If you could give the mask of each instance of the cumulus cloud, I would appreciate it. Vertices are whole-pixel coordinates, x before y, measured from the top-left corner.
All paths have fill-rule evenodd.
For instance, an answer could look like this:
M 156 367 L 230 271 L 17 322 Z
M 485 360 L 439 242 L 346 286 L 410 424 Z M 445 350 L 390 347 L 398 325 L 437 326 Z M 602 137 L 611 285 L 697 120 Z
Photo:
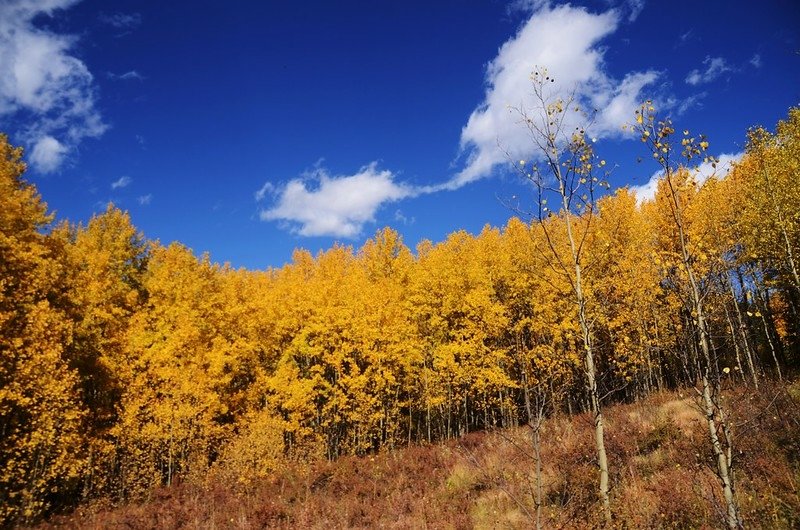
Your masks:
M 95 106 L 95 92 L 92 76 L 83 62 L 70 54 L 76 38 L 40 28 L 32 22 L 39 16 L 53 17 L 60 10 L 70 8 L 78 0 L 4 0 L 0 5 L 0 116 L 7 120 L 13 117 L 19 118 L 19 122 L 29 124 L 19 133 L 24 142 L 31 146 L 30 162 L 36 170 L 46 173 L 58 170 L 70 152 L 85 138 L 100 136 L 107 128 Z
M 390 170 L 379 170 L 376 163 L 371 163 L 352 175 L 331 176 L 325 169 L 319 168 L 280 187 L 267 184 L 254 194 L 257 200 L 264 200 L 269 193 L 276 197 L 273 206 L 260 210 L 260 219 L 267 221 L 281 221 L 287 223 L 293 232 L 303 236 L 328 236 L 350 238 L 358 236 L 366 223 L 374 221 L 375 215 L 382 205 L 400 200 L 418 193 L 414 188 L 395 181 L 396 177 Z
M 708 56 L 703 60 L 704 70 L 696 69 L 691 71 L 686 77 L 685 82 L 690 85 L 696 85 L 708 83 L 713 81 L 725 73 L 732 70 L 725 59 L 721 57 L 712 57 Z
M 483 103 L 474 110 L 462 130 L 461 147 L 467 158 L 465 167 L 443 187 L 453 189 L 489 175 L 496 166 L 506 161 L 506 151 L 515 158 L 530 158 L 535 154 L 527 130 L 515 121 L 508 107 L 531 108 L 530 93 L 530 75 L 534 67 L 544 67 L 555 81 L 549 89 L 553 95 L 567 95 L 573 92 L 578 102 L 587 110 L 598 109 L 591 133 L 596 138 L 622 135 L 620 126 L 629 120 L 642 98 L 643 89 L 654 82 L 660 76 L 656 71 L 631 72 L 620 81 L 612 78 L 605 69 L 602 41 L 616 30 L 620 23 L 620 10 L 612 10 L 595 14 L 583 8 L 566 5 L 551 8 L 547 3 L 535 2 L 530 5 L 536 9 L 515 36 L 502 45 L 497 55 L 488 65 L 486 75 L 486 93 Z M 634 7 L 644 5 L 639 2 L 631 2 L 631 14 Z
M 131 178 L 127 176 L 123 176 L 111 183 L 111 189 L 118 189 L 126 187 L 132 182 Z
M 705 162 L 699 165 L 694 171 L 695 178 L 699 186 L 711 177 L 724 178 L 738 161 L 744 156 L 743 152 L 728 154 L 722 154 L 717 157 L 718 161 L 715 168 L 711 162 Z M 663 175 L 663 171 L 658 171 L 651 176 L 647 183 L 637 186 L 630 187 L 630 191 L 637 197 L 637 203 L 642 203 L 652 200 L 656 195 L 658 183 Z

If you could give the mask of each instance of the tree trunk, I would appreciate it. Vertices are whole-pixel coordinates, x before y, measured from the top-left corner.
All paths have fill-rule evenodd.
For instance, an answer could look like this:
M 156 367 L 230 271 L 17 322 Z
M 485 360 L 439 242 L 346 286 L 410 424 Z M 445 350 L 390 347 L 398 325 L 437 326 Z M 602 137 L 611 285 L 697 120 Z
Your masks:
M 740 377 L 745 384 L 747 384 L 743 366 L 741 361 L 740 348 L 738 339 L 732 319 L 726 305 L 724 303 L 723 306 L 728 324 L 734 348 L 737 367 Z
M 604 517 L 607 524 L 611 524 L 612 516 L 609 495 L 609 480 L 608 463 L 604 437 L 604 423 L 596 378 L 596 368 L 594 358 L 593 343 L 591 331 L 586 310 L 586 302 L 584 297 L 580 251 L 576 243 L 572 228 L 571 216 L 568 203 L 562 189 L 563 208 L 566 216 L 566 228 L 574 265 L 575 274 L 573 287 L 578 307 L 578 319 L 581 330 L 584 348 L 584 358 L 587 388 L 589 396 L 591 411 L 594 417 L 597 460 L 600 475 L 599 484 L 599 496 L 603 507 Z
M 726 277 L 733 301 L 738 323 L 739 331 L 752 379 L 755 388 L 758 389 L 758 378 L 753 359 L 753 353 L 749 343 L 746 325 L 741 313 L 739 303 L 731 280 Z M 743 280 L 740 275 L 742 290 L 744 290 Z

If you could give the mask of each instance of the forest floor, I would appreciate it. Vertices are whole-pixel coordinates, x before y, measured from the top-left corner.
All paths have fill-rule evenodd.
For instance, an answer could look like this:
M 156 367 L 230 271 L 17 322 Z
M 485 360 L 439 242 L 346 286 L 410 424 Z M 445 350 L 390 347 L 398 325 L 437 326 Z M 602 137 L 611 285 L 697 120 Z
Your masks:
M 245 483 L 210 477 L 202 484 L 184 482 L 160 489 L 144 502 L 114 507 L 97 505 L 52 518 L 39 528 L 127 529 L 394 528 L 535 528 L 535 479 L 530 428 L 521 427 L 490 432 L 477 432 L 438 444 L 407 447 L 363 457 L 343 457 L 336 461 L 288 465 L 265 480 Z M 607 444 L 612 477 L 611 501 L 615 528 L 721 528 L 723 516 L 720 484 L 714 473 L 707 428 L 691 389 L 659 393 L 631 404 L 620 404 L 607 407 Z M 764 384 L 759 392 L 742 385 L 726 389 L 724 402 L 735 425 L 734 463 L 737 499 L 746 528 L 800 528 L 800 380 L 790 385 Z M 587 414 L 569 416 L 561 415 L 546 419 L 542 432 L 543 502 L 540 521 L 543 528 L 600 528 L 602 517 L 596 491 L 598 474 L 595 462 L 592 418 Z

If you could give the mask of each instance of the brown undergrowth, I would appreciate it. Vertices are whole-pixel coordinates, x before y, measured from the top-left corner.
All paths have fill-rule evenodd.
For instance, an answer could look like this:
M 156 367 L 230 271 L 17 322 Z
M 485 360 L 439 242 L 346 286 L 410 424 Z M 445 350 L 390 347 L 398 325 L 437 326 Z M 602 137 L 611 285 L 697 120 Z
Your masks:
M 535 514 L 533 465 L 528 431 L 524 427 L 501 431 L 476 433 L 438 445 L 411 447 L 364 457 L 346 457 L 333 462 L 285 465 L 265 479 L 250 481 L 233 480 L 223 472 L 205 478 L 202 484 L 185 482 L 155 491 L 145 502 L 114 507 L 97 505 L 53 518 L 40 528 L 217 529 L 299 528 L 532 528 Z M 690 390 L 658 394 L 633 404 L 616 405 L 607 409 L 607 445 L 612 472 L 612 506 L 616 528 L 720 528 L 724 512 L 702 417 Z M 788 387 L 773 385 L 757 393 L 743 386 L 727 390 L 725 403 L 736 426 L 735 461 L 736 496 L 747 528 L 797 528 L 800 523 L 800 382 Z M 552 417 L 544 423 L 542 455 L 544 496 L 541 521 L 544 528 L 600 528 L 603 516 L 596 494 L 597 477 L 590 415 Z

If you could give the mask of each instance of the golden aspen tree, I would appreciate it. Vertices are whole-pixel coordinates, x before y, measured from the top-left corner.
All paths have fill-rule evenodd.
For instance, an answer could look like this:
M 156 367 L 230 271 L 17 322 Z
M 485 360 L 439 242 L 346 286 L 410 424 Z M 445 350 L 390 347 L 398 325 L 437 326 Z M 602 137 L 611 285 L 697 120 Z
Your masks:
M 489 275 L 484 274 L 479 260 L 480 250 L 475 239 L 464 232 L 455 232 L 441 245 L 433 246 L 423 244 L 418 247 L 419 261 L 413 289 L 412 302 L 417 313 L 415 317 L 424 346 L 425 366 L 422 382 L 425 388 L 427 428 L 435 428 L 434 421 L 438 422 L 438 432 L 445 437 L 462 434 L 486 420 L 487 404 L 500 389 L 513 385 L 506 373 L 508 362 L 506 348 L 494 337 L 499 337 L 507 322 L 503 307 L 495 295 Z
M 755 254 L 762 253 L 762 258 L 774 264 L 794 289 L 800 295 L 800 266 L 797 262 L 800 251 L 800 193 L 796 182 L 800 164 L 800 108 L 790 109 L 789 119 L 779 122 L 775 135 L 760 126 L 749 130 L 745 156 L 740 170 L 748 175 L 749 182 L 746 209 L 751 230 L 746 240 Z
M 65 354 L 72 337 L 72 325 L 65 310 L 67 304 L 63 240 L 45 234 L 52 220 L 34 187 L 23 179 L 22 149 L 11 147 L 5 135 L 0 135 L 0 525 L 28 524 L 52 507 L 52 503 L 72 497 L 84 467 L 83 451 L 85 441 L 82 429 L 84 412 L 80 406 L 77 374 L 69 366 Z
M 377 232 L 373 238 L 367 241 L 357 254 L 359 285 L 348 285 L 349 289 L 356 295 L 354 315 L 359 347 L 368 357 L 367 379 L 369 383 L 368 390 L 373 394 L 377 407 L 370 411 L 371 430 L 377 433 L 380 444 L 392 448 L 404 439 L 411 440 L 415 420 L 412 408 L 413 387 L 417 384 L 415 371 L 421 362 L 422 351 L 410 313 L 408 300 L 413 263 L 413 257 L 396 231 L 387 228 Z
M 744 188 L 743 199 L 740 209 L 739 225 L 744 249 L 739 272 L 743 291 L 750 294 L 752 320 L 761 325 L 766 343 L 777 374 L 781 377 L 781 364 L 789 361 L 785 357 L 786 345 L 790 353 L 796 348 L 798 324 L 800 320 L 800 281 L 798 277 L 798 253 L 800 249 L 800 193 L 796 184 L 796 176 L 800 166 L 800 109 L 794 108 L 789 111 L 788 118 L 779 122 L 774 134 L 761 127 L 750 129 L 744 158 L 735 170 Z M 785 345 L 778 331 L 777 322 L 783 318 L 772 310 L 773 298 L 779 305 L 785 304 L 791 309 L 793 326 L 788 327 L 785 339 L 790 342 Z
M 146 249 L 143 235 L 133 226 L 127 213 L 109 205 L 105 212 L 94 216 L 86 226 L 79 226 L 72 230 L 69 244 L 66 246 L 71 285 L 70 298 L 75 325 L 73 342 L 69 348 L 70 361 L 80 375 L 83 401 L 88 412 L 86 419 L 86 432 L 90 433 L 89 468 L 84 479 L 84 495 L 100 494 L 109 489 L 115 480 L 115 441 L 109 431 L 117 421 L 122 392 L 130 382 L 129 363 L 125 353 L 128 327 L 131 317 L 143 298 L 142 277 L 146 261 Z
M 273 271 L 234 270 L 226 266 L 220 270 L 220 293 L 225 309 L 219 329 L 230 349 L 230 354 L 216 375 L 216 387 L 225 413 L 222 417 L 231 425 L 212 469 L 216 477 L 237 485 L 247 486 L 254 480 L 266 477 L 278 470 L 289 457 L 285 452 L 284 436 L 285 424 L 270 407 L 265 406 L 263 382 L 275 369 L 274 342 L 274 323 L 281 309 L 274 296 Z
M 644 380 L 647 392 L 656 385 L 658 377 L 655 373 L 660 365 L 658 356 L 654 359 L 652 320 L 648 317 L 649 309 L 658 304 L 657 296 L 660 292 L 658 269 L 651 253 L 647 251 L 651 244 L 642 213 L 637 205 L 635 196 L 624 188 L 598 201 L 598 214 L 594 228 L 593 244 L 589 249 L 591 266 L 601 271 L 593 278 L 592 285 L 595 297 L 604 309 L 597 316 L 598 333 L 603 336 L 606 352 L 605 357 L 611 373 L 617 377 L 619 387 L 624 388 L 633 382 Z
M 153 246 L 144 281 L 148 301 L 132 318 L 128 341 L 128 357 L 131 361 L 132 378 L 122 399 L 122 415 L 114 431 L 121 445 L 123 462 L 122 479 L 123 495 L 138 495 L 162 484 L 170 484 L 176 475 L 203 471 L 214 459 L 229 428 L 226 418 L 227 411 L 217 391 L 220 374 L 224 372 L 231 355 L 229 344 L 219 332 L 221 316 L 225 306 L 219 295 L 219 270 L 205 257 L 199 262 L 188 248 L 173 243 L 169 247 Z
M 750 340 L 748 336 L 733 279 L 747 258 L 741 237 L 740 209 L 744 199 L 741 181 L 737 177 L 739 170 L 737 164 L 724 179 L 712 177 L 705 181 L 696 198 L 687 210 L 687 215 L 695 220 L 690 224 L 689 240 L 700 242 L 697 262 L 697 267 L 705 267 L 705 274 L 709 279 L 709 304 L 712 309 L 716 308 L 716 317 L 722 327 L 728 330 L 734 352 L 735 369 L 746 383 L 749 378 L 758 389 L 758 379 Z M 728 308 L 728 301 L 732 302 L 732 309 Z
M 324 381 L 318 365 L 319 360 L 308 343 L 309 337 L 305 327 L 316 311 L 312 281 L 315 273 L 315 262 L 313 256 L 306 250 L 294 250 L 291 263 L 273 272 L 268 293 L 272 302 L 263 308 L 269 319 L 264 322 L 268 335 L 262 337 L 263 358 L 260 363 L 258 377 L 254 384 L 254 400 L 257 406 L 271 410 L 273 415 L 283 421 L 286 450 L 291 453 L 305 453 L 311 456 L 324 452 L 320 427 L 322 422 L 320 390 L 324 388 Z
M 275 297 L 272 271 L 251 271 L 243 269 L 234 270 L 226 266 L 219 270 L 220 296 L 225 308 L 221 315 L 219 333 L 223 336 L 230 351 L 218 375 L 217 388 L 231 421 L 238 425 L 240 417 L 252 410 L 261 408 L 259 383 L 265 375 L 274 371 L 277 356 L 275 349 L 274 323 L 282 309 Z
M 303 349 L 303 353 L 310 362 L 311 373 L 315 378 L 315 401 L 318 417 L 318 431 L 325 439 L 328 457 L 332 459 L 363 447 L 365 433 L 356 432 L 364 419 L 365 412 L 374 405 L 365 394 L 367 383 L 365 374 L 366 360 L 353 339 L 352 324 L 355 317 L 347 284 L 353 278 L 355 262 L 352 248 L 337 245 L 329 250 L 318 255 L 308 294 L 314 306 L 310 316 L 304 324 L 302 334 L 297 337 L 297 346 Z M 363 398 L 359 404 L 357 398 Z

